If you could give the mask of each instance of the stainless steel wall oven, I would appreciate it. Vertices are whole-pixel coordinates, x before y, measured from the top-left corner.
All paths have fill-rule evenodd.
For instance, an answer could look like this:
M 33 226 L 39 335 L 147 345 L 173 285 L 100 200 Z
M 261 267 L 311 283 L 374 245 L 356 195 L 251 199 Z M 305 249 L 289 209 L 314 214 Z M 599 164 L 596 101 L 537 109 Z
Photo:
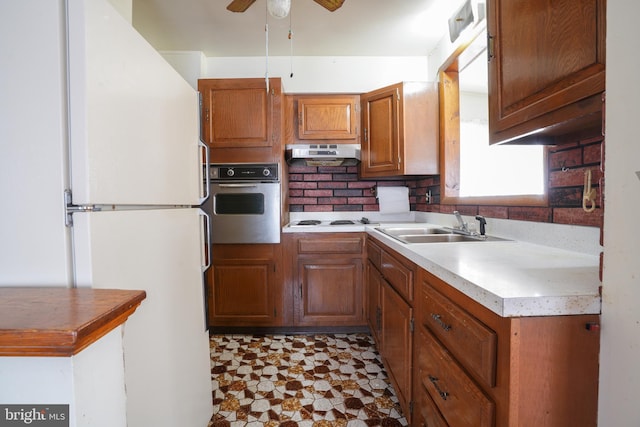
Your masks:
M 202 207 L 211 216 L 211 242 L 216 244 L 225 243 L 279 243 L 281 227 L 281 189 L 279 163 L 236 163 L 232 164 L 208 164 L 208 178 L 210 190 L 210 196 Z

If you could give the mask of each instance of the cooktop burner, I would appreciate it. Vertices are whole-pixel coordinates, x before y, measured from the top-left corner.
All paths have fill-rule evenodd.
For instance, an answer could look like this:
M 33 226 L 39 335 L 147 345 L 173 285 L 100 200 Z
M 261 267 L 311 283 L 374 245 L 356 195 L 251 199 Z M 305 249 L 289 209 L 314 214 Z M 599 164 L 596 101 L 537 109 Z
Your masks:
M 335 220 L 331 222 L 330 225 L 348 225 L 355 224 L 355 222 L 351 220 Z
M 291 223 L 291 226 L 333 226 L 346 225 L 367 224 L 371 223 L 364 217 L 360 220 L 343 219 L 327 220 L 309 219 L 299 220 Z
M 308 225 L 310 226 L 322 224 L 320 220 L 302 220 L 298 222 L 297 225 Z

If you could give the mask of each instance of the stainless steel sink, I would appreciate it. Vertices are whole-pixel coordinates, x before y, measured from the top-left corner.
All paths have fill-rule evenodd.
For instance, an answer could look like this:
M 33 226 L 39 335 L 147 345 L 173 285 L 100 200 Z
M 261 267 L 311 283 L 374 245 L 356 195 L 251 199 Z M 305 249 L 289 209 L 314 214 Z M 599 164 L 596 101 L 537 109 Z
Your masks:
M 391 236 L 419 235 L 447 234 L 451 234 L 453 233 L 449 230 L 438 228 L 417 228 L 395 227 L 378 227 L 377 230 Z
M 507 239 L 491 236 L 469 235 L 457 233 L 450 229 L 440 228 L 415 228 L 393 227 L 378 227 L 377 230 L 404 243 L 410 244 L 427 243 L 460 242 L 475 242 L 498 241 L 509 241 Z
M 508 240 L 491 236 L 473 236 L 457 234 L 432 234 L 430 235 L 409 235 L 397 236 L 398 239 L 406 243 L 427 243 L 450 242 L 475 242 L 498 241 L 504 241 Z

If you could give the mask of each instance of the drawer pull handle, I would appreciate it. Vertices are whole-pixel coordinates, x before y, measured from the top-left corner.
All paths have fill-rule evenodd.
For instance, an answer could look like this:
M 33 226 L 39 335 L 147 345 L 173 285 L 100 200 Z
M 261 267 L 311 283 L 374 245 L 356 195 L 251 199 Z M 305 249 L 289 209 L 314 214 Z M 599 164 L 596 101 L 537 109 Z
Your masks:
M 448 331 L 451 329 L 451 325 L 446 324 L 441 318 L 441 315 L 437 314 L 431 313 L 431 317 L 433 318 L 436 323 L 438 323 L 443 330 Z
M 447 400 L 447 398 L 449 395 L 449 393 L 441 390 L 437 382 L 439 381 L 438 378 L 432 375 L 428 375 L 429 379 L 434 386 L 436 390 L 440 396 L 443 400 Z

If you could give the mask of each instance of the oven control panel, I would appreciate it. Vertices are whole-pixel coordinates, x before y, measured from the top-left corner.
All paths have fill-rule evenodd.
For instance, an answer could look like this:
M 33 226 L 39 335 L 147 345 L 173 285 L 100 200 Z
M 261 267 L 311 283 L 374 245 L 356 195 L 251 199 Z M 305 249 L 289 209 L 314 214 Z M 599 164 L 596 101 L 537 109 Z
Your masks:
M 237 163 L 233 164 L 209 164 L 209 179 L 213 181 L 274 181 L 279 181 L 279 165 L 275 163 L 257 164 L 249 163 Z

